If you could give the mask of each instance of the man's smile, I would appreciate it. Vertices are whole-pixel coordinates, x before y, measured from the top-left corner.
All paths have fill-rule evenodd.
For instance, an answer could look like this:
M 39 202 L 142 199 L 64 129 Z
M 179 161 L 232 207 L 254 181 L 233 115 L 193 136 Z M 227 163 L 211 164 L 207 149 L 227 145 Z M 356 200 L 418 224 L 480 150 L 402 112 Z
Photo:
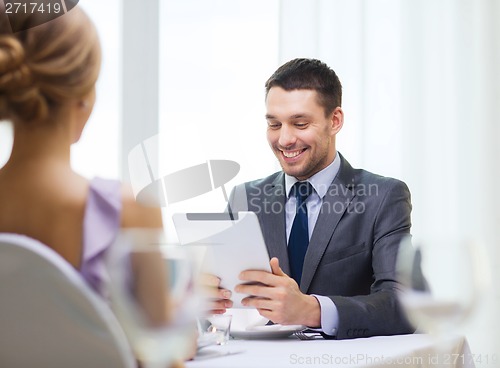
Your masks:
M 296 150 L 292 150 L 294 151 L 288 150 L 280 150 L 280 151 L 287 162 L 295 159 L 299 157 L 306 149 L 307 148 L 302 148 L 304 149 Z

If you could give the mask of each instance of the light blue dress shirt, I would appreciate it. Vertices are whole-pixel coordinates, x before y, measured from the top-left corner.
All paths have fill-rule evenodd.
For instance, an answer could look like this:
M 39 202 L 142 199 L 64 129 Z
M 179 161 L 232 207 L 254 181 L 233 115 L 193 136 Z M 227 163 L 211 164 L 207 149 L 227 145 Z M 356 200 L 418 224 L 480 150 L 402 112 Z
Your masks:
M 306 203 L 308 214 L 308 220 L 309 238 L 310 240 L 323 203 L 323 199 L 336 176 L 340 168 L 340 157 L 337 153 L 335 158 L 331 164 L 311 177 L 306 180 L 310 182 L 314 189 L 313 193 L 307 198 Z M 313 294 L 320 304 L 321 314 L 321 330 L 328 335 L 335 335 L 338 327 L 339 318 L 337 308 L 332 300 L 328 297 Z M 298 181 L 295 177 L 285 174 L 285 185 L 287 196 L 287 200 L 285 205 L 286 217 L 286 226 L 287 244 L 289 238 L 296 210 L 296 197 L 290 195 L 292 186 Z

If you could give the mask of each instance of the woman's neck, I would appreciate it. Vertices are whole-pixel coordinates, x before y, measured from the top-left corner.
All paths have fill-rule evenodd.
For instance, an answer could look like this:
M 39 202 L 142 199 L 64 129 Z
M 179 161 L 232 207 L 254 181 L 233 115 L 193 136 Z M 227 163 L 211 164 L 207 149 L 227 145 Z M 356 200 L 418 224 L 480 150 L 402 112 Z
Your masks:
M 32 122 L 29 123 L 19 122 L 14 123 L 14 140 L 11 155 L 5 167 L 6 168 L 12 165 L 16 165 L 29 163 L 56 162 L 59 164 L 70 166 L 70 149 L 72 142 L 72 134 L 69 124 L 53 121 L 48 123 Z

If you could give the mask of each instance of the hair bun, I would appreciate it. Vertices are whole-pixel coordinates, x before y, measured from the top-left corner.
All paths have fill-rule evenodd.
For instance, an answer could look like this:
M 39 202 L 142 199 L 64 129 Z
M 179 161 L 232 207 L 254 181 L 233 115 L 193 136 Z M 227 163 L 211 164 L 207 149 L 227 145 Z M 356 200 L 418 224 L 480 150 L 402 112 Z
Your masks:
M 24 87 L 29 83 L 30 75 L 29 68 L 24 65 L 25 57 L 25 53 L 22 44 L 15 38 L 11 36 L 2 36 L 0 39 L 0 92 L 4 94 L 8 94 L 8 92 L 14 90 Z
M 22 44 L 15 37 L 6 35 L 2 35 L 0 38 L 0 74 L 2 75 L 6 73 L 19 67 L 23 63 L 25 56 L 24 50 Z
M 25 52 L 23 47 L 19 40 L 12 36 L 4 35 L 0 37 L 0 119 L 9 119 L 18 117 L 24 120 L 30 120 L 44 118 L 48 110 L 46 99 L 40 94 L 38 87 L 34 85 L 31 71 L 29 67 L 25 62 Z

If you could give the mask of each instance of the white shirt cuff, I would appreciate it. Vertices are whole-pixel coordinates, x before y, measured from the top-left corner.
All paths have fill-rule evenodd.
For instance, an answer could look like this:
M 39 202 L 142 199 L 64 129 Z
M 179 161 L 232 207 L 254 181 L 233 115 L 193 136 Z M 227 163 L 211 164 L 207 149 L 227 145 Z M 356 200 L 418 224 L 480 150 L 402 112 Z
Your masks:
M 336 335 L 339 322 L 339 316 L 337 308 L 334 303 L 329 297 L 312 294 L 318 301 L 320 305 L 321 321 L 321 329 L 325 334 L 333 336 Z

